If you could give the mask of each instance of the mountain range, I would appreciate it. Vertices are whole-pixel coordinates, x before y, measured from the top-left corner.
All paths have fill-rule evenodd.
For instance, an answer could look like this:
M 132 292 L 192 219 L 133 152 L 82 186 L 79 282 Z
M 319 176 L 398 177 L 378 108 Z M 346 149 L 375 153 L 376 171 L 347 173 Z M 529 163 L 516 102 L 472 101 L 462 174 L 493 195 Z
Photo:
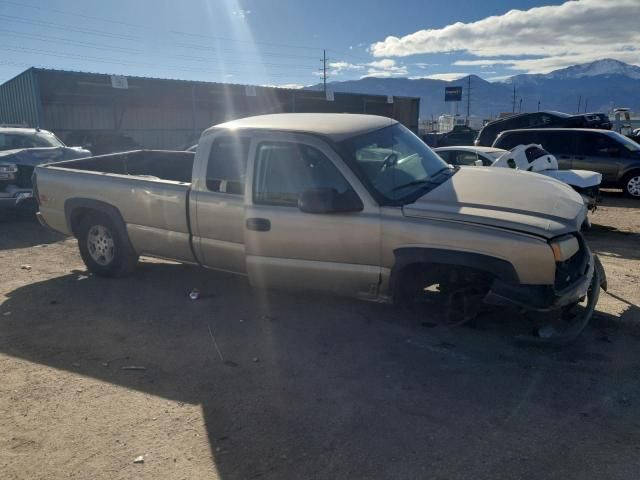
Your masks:
M 367 77 L 357 80 L 328 83 L 328 88 L 335 92 L 342 92 L 421 97 L 420 117 L 424 119 L 457 110 L 461 114 L 466 114 L 468 84 L 471 90 L 470 114 L 484 118 L 492 118 L 503 112 L 516 111 L 533 111 L 542 110 L 555 110 L 571 113 L 587 111 L 592 112 L 608 112 L 615 107 L 627 107 L 636 112 L 640 110 L 640 67 L 611 59 L 605 59 L 568 67 L 545 74 L 520 74 L 499 82 L 489 82 L 474 74 L 452 81 L 430 79 L 388 78 Z M 454 102 L 444 103 L 444 89 L 452 86 L 462 86 L 464 99 L 456 106 Z M 322 84 L 307 87 L 315 90 L 322 89 Z

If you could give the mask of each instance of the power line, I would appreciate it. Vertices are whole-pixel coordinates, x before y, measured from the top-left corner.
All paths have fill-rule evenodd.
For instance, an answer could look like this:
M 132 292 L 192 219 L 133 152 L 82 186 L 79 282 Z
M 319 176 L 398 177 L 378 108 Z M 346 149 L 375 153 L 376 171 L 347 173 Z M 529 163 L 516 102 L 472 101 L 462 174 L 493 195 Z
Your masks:
M 115 24 L 136 28 L 142 27 L 141 25 L 100 17 L 87 15 L 85 14 L 55 8 L 32 5 L 27 3 L 11 1 L 12 0 L 0 0 L 0 3 L 8 4 L 23 8 L 31 8 L 40 11 L 42 10 L 49 11 L 65 15 L 69 15 L 87 19 L 91 19 L 103 22 Z
M 10 15 L 0 14 L 0 18 L 7 19 L 14 22 L 38 26 L 43 26 L 49 28 L 60 29 L 66 31 L 74 31 L 80 33 L 111 38 L 127 40 L 138 40 L 141 38 L 126 34 L 115 34 L 113 33 L 95 29 L 87 29 L 66 24 L 62 24 L 38 20 L 32 20 Z

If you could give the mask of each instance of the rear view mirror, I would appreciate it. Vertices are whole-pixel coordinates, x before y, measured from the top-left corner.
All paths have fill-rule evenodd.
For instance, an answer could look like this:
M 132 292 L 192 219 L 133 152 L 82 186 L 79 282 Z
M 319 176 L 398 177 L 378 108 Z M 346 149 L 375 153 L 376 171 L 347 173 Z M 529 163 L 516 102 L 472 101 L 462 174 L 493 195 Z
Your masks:
M 316 188 L 304 191 L 300 196 L 298 200 L 298 206 L 300 210 L 306 213 L 344 213 L 361 211 L 363 208 L 363 204 L 357 195 L 353 190 L 349 190 L 341 194 L 335 188 Z
M 479 167 L 483 166 L 483 164 L 482 160 L 478 159 L 479 160 L 475 160 L 474 163 L 475 166 L 479 166 Z

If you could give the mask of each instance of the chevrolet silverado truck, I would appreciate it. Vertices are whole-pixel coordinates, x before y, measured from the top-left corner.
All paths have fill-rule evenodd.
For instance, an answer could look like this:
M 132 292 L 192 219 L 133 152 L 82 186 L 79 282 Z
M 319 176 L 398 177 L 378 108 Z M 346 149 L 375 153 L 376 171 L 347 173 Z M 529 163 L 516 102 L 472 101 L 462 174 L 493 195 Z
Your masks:
M 200 137 L 197 152 L 137 151 L 86 158 L 35 167 L 34 181 L 40 221 L 51 228 L 77 238 L 81 257 L 90 271 L 106 277 L 130 273 L 141 255 L 160 257 L 242 275 L 257 287 L 319 290 L 389 302 L 411 302 L 433 284 L 448 293 L 471 291 L 486 304 L 516 306 L 525 310 L 562 312 L 562 322 L 554 321 L 538 329 L 532 341 L 561 343 L 575 338 L 586 325 L 594 309 L 604 273 L 579 231 L 587 211 L 580 196 L 564 183 L 528 172 L 482 168 L 455 168 L 447 164 L 409 130 L 394 120 L 377 116 L 340 114 L 275 114 L 240 119 L 208 128 Z

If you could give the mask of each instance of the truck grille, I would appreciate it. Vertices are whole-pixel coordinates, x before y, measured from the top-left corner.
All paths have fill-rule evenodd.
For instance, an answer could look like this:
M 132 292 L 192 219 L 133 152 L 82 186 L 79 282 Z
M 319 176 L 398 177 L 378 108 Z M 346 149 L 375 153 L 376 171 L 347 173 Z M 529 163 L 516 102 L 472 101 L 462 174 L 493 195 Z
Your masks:
M 32 188 L 32 182 L 31 178 L 33 174 L 34 168 L 33 166 L 25 166 L 19 165 L 17 175 L 16 182 L 19 188 Z

